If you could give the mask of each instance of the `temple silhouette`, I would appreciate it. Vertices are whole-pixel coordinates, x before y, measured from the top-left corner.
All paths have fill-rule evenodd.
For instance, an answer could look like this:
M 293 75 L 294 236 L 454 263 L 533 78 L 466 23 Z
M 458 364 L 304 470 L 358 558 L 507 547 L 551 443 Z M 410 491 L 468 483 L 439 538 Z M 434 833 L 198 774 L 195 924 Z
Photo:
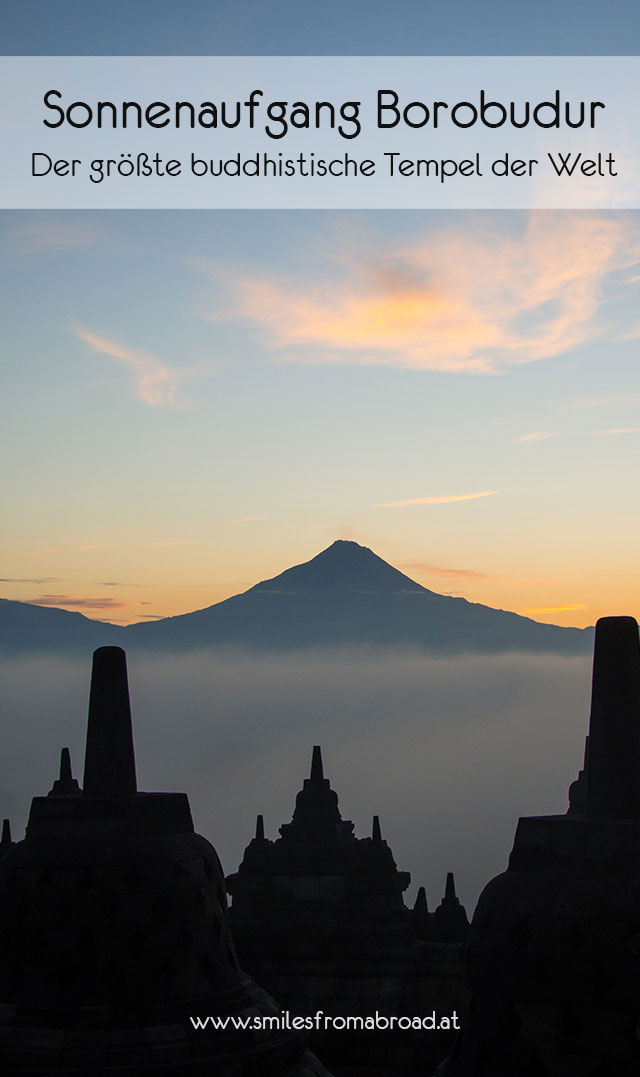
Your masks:
M 188 800 L 184 793 L 143 793 L 137 787 L 125 654 L 115 646 L 94 652 L 82 790 L 73 776 L 69 752 L 62 749 L 59 774 L 48 795 L 34 797 L 24 840 L 14 842 L 6 820 L 0 842 L 0 1073 L 9 1077 L 178 1077 L 418 1077 L 635 1077 L 640 1073 L 640 646 L 634 618 L 602 618 L 596 627 L 591 712 L 584 765 L 572 787 L 567 815 L 520 818 L 507 870 L 489 883 L 479 899 L 470 928 L 449 874 L 442 903 L 431 913 L 422 887 L 411 910 L 403 902 L 410 876 L 398 868 L 375 815 L 370 837 L 357 838 L 352 823 L 343 819 L 317 746 L 290 822 L 283 824 L 275 841 L 267 838 L 261 815 L 237 872 L 225 879 L 214 847 L 194 831 Z M 454 1043 L 451 1031 L 312 1031 L 309 1035 L 281 1019 L 284 1014 L 345 1016 L 447 1014 L 458 1009 L 461 1028 Z M 191 1017 L 216 1017 L 225 1027 L 196 1029 Z
M 596 625 L 590 722 L 584 768 L 571 789 L 567 815 L 520 818 L 507 871 L 489 883 L 481 895 L 471 925 L 466 962 L 466 982 L 470 997 L 461 1021 L 463 1031 L 449 1059 L 438 1072 L 440 1077 L 631 1077 L 640 1073 L 639 1013 L 640 1009 L 640 652 L 637 622 L 631 617 L 602 618 Z
M 224 1031 L 194 1030 L 190 1016 L 229 1018 L 279 1017 L 282 1008 L 240 969 L 230 933 L 223 873 L 213 845 L 194 832 L 188 800 L 184 793 L 142 793 L 137 788 L 125 655 L 120 648 L 102 647 L 94 653 L 82 792 L 72 776 L 68 751 L 63 749 L 59 776 L 49 794 L 33 799 L 25 839 L 13 845 L 3 832 L 4 853 L 0 865 L 0 1072 L 8 1077 L 30 1075 L 194 1075 L 210 1077 L 326 1077 L 327 1071 L 308 1051 L 300 1033 L 281 1028 L 238 1031 L 230 1020 Z
M 226 878 L 227 890 L 232 895 L 231 924 L 241 964 L 289 1010 L 307 1016 L 322 1011 L 341 1016 L 394 1015 L 449 1013 L 461 1007 L 462 952 L 468 929 L 466 913 L 455 894 L 453 875 L 448 876 L 444 898 L 433 915 L 429 914 L 423 887 L 411 912 L 402 897 L 411 880 L 408 872 L 398 871 L 390 847 L 383 838 L 378 815 L 373 817 L 371 838 L 356 838 L 353 823 L 342 819 L 337 795 L 324 775 L 320 746 L 313 748 L 310 774 L 296 798 L 292 821 L 281 826 L 276 841 L 266 839 L 262 815 L 258 816 L 255 836 L 247 847 L 238 872 Z M 430 1074 L 452 1044 L 453 1031 L 414 1031 L 352 1030 L 314 1034 L 312 1044 L 332 1071 L 346 1076 Z

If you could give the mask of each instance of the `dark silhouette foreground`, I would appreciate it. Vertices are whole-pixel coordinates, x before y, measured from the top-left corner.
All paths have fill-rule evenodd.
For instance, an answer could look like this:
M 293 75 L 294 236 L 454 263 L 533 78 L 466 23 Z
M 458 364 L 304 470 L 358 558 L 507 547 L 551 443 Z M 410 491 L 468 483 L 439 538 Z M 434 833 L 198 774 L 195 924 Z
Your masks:
M 637 622 L 631 617 L 601 618 L 596 627 L 591 714 L 585 768 L 572 788 L 568 815 L 522 818 L 519 822 L 507 871 L 488 884 L 479 900 L 470 930 L 466 978 L 471 997 L 462 1025 L 463 1031 L 449 1061 L 440 1072 L 445 1077 L 636 1077 L 640 1072 L 640 1045 L 637 1032 L 640 1009 L 640 653 Z
M 109 646 L 94 653 L 83 790 L 72 777 L 68 753 L 63 750 L 60 776 L 48 796 L 33 799 L 25 840 L 13 845 L 4 833 L 0 866 L 0 1072 L 7 1077 L 94 1077 L 146 1075 L 220 1077 L 310 1077 L 327 1073 L 307 1051 L 299 1033 L 288 1031 L 195 1031 L 189 1017 L 279 1015 L 282 1009 L 239 968 L 230 931 L 223 873 L 214 847 L 194 832 L 188 800 L 184 793 L 138 793 L 124 651 Z

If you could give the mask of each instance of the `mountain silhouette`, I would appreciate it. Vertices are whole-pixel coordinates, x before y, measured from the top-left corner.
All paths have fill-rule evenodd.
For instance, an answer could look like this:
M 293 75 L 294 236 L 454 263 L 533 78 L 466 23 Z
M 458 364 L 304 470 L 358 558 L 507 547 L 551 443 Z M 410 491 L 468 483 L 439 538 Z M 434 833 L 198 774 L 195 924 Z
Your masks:
M 415 646 L 437 652 L 527 650 L 566 653 L 587 653 L 591 647 L 592 631 L 544 625 L 524 617 L 430 591 L 396 569 L 367 548 L 351 541 L 338 540 L 317 556 L 216 605 L 189 614 L 131 626 L 124 630 L 127 644 L 177 649 L 228 643 L 280 650 L 322 645 L 369 644 Z
M 71 612 L 53 607 L 44 607 L 0 598 L 0 653 L 12 653 L 32 650 L 42 652 L 94 648 L 113 641 L 122 629 L 116 626 L 91 619 L 77 612 Z
M 301 593 L 330 590 L 335 591 L 343 590 L 353 593 L 420 591 L 432 594 L 385 561 L 368 548 L 348 540 L 337 540 L 332 545 L 309 561 L 286 570 L 274 578 L 255 585 L 249 592 L 288 593 L 296 592 Z
M 413 647 L 436 653 L 525 651 L 576 654 L 588 653 L 592 645 L 593 631 L 542 624 L 525 617 L 428 590 L 397 570 L 369 549 L 351 541 L 339 540 L 306 563 L 294 566 L 246 591 L 207 608 L 182 615 L 120 627 L 90 620 L 79 614 L 5 601 L 0 606 L 0 645 L 6 650 L 33 648 L 49 650 L 106 643 L 147 650 L 180 651 L 223 645 L 235 645 L 263 650 L 287 650 L 318 646 L 329 647 L 366 644 Z

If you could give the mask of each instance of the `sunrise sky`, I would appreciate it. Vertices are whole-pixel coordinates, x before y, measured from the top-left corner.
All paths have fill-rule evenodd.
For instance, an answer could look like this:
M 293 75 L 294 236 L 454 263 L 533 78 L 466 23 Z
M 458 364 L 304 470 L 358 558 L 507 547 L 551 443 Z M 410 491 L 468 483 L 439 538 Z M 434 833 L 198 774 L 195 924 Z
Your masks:
M 1 596 L 55 606 L 122 623 L 204 607 L 312 556 L 338 537 L 360 541 L 429 588 L 565 625 L 590 625 L 600 614 L 640 613 L 638 469 L 640 457 L 639 297 L 640 220 L 637 214 L 497 213 L 154 212 L 0 213 L 3 337 L 2 422 L 4 464 Z M 481 10 L 468 0 L 449 10 L 440 4 L 400 0 L 393 6 L 363 2 L 218 4 L 203 0 L 115 0 L 107 6 L 76 0 L 6 0 L 3 16 L 4 50 L 10 54 L 626 54 L 640 27 L 637 5 L 629 0 L 523 6 L 491 0 Z
M 428 587 L 561 624 L 586 625 L 603 613 L 640 613 L 637 477 L 640 460 L 640 382 L 638 376 L 640 221 L 636 214 L 506 213 L 125 213 L 2 214 L 4 364 L 2 426 L 6 449 L 3 597 L 61 606 L 120 623 L 199 609 L 312 556 L 338 537 L 355 538 Z

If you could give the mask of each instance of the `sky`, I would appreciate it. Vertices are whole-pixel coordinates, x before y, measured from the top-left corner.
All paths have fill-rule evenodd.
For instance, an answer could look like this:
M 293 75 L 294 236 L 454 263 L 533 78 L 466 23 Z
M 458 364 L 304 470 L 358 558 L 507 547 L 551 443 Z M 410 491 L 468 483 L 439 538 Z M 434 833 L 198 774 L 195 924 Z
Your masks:
M 123 212 L 5 213 L 0 221 L 4 267 L 5 387 L 1 407 L 6 453 L 3 597 L 57 605 L 121 623 L 204 607 L 316 554 L 336 538 L 353 538 L 430 588 L 561 624 L 587 625 L 605 613 L 640 613 L 636 558 L 640 386 L 637 373 L 640 223 L 636 214 L 511 213 Z
M 203 608 L 313 556 L 336 538 L 353 538 L 430 588 L 563 625 L 587 625 L 603 614 L 640 613 L 636 558 L 640 383 L 637 372 L 640 224 L 637 214 L 352 212 L 43 212 L 0 214 L 4 342 L 1 412 L 4 447 L 3 597 L 72 609 L 121 624 Z M 3 15 L 6 53 L 337 53 L 519 53 L 626 54 L 639 29 L 636 4 L 539 4 L 526 11 L 511 3 L 461 4 L 453 15 L 433 3 L 366 4 L 214 4 L 9 2 Z
M 243 0 L 237 4 L 215 0 L 120 0 L 98 3 L 76 0 L 3 0 L 3 50 L 5 54 L 30 55 L 242 55 L 634 55 L 640 30 L 640 14 L 636 0 L 564 0 L 541 0 L 527 5 L 509 0 L 486 0 L 480 7 L 475 0 L 461 0 L 452 7 L 435 0 L 398 0 L 391 6 L 383 0 L 325 0 L 324 4 L 311 0 Z

